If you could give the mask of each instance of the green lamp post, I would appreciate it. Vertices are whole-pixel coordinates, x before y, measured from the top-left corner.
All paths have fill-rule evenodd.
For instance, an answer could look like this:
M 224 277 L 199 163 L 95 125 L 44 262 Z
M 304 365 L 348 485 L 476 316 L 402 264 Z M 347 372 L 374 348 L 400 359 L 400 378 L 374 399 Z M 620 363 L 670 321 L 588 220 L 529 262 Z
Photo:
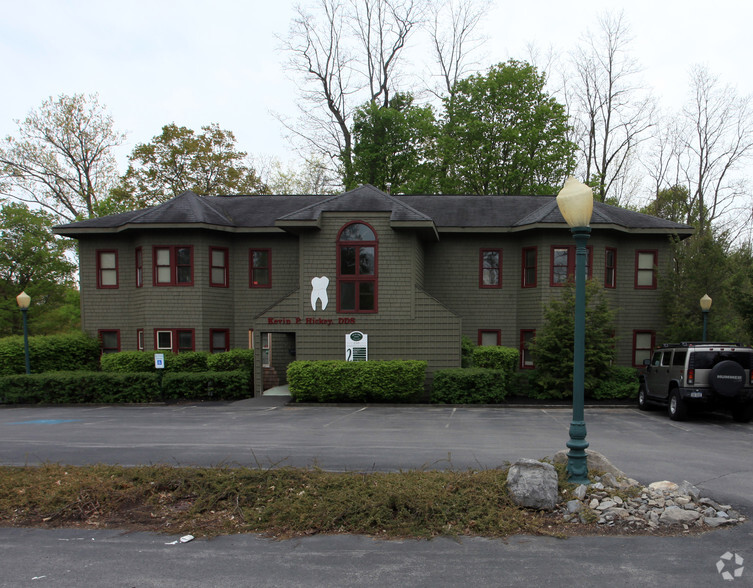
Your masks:
M 706 343 L 707 337 L 707 321 L 708 313 L 711 307 L 712 301 L 711 297 L 708 296 L 708 294 L 704 294 L 704 295 L 700 300 L 700 306 L 702 311 L 703 317 L 703 324 L 702 341 Z
M 17 303 L 23 315 L 23 331 L 24 339 L 25 361 L 25 368 L 26 374 L 30 374 L 30 363 L 29 352 L 28 337 L 27 314 L 31 299 L 29 295 L 22 291 L 23 292 L 16 297 Z
M 567 468 L 569 481 L 576 484 L 589 484 L 586 449 L 589 445 L 586 439 L 586 427 L 584 415 L 585 327 L 585 288 L 587 251 L 586 244 L 590 236 L 590 225 L 593 209 L 593 193 L 591 188 L 578 181 L 573 177 L 569 177 L 557 197 L 557 204 L 562 215 L 569 226 L 576 244 L 574 346 L 573 353 L 573 415 L 569 430 L 570 439 L 566 444 L 569 449 Z

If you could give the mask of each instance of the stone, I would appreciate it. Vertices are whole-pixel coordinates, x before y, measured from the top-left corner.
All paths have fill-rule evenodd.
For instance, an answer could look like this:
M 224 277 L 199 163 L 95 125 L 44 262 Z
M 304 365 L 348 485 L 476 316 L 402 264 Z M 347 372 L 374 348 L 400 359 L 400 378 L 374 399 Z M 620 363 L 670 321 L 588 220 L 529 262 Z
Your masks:
M 606 485 L 613 488 L 618 488 L 619 484 L 615 476 L 612 473 L 608 472 L 602 476 L 602 482 Z
M 679 484 L 678 490 L 680 494 L 692 497 L 693 500 L 697 502 L 700 497 L 700 490 L 692 484 L 686 480 L 685 480 Z
M 615 502 L 611 500 L 605 500 L 598 505 L 597 510 L 603 511 L 611 508 L 617 505 L 616 504 Z
M 574 494 L 575 496 L 578 500 L 582 500 L 586 497 L 587 491 L 587 486 L 582 484 L 581 484 L 574 490 Z
M 507 479 L 507 487 L 513 501 L 520 506 L 541 510 L 552 510 L 556 507 L 558 496 L 558 478 L 555 468 L 550 464 L 530 459 L 520 459 L 509 467 Z
M 589 506 L 590 509 L 595 510 L 599 505 L 599 500 L 595 498 L 590 501 Z
M 677 507 L 667 507 L 660 516 L 659 519 L 661 523 L 672 525 L 673 524 L 685 524 L 694 522 L 702 516 L 698 511 L 690 511 Z
M 725 519 L 720 517 L 705 517 L 703 520 L 705 524 L 711 527 L 717 527 L 728 524 L 733 524 L 736 522 L 729 519 Z
M 666 492 L 677 492 L 678 488 L 679 488 L 678 484 L 668 481 L 658 481 L 652 483 L 648 485 L 649 490 L 657 492 L 657 491 Z
M 626 478 L 626 474 L 617 468 L 603 455 L 590 449 L 586 449 L 587 461 L 587 467 L 590 472 L 599 471 L 612 474 L 616 478 Z M 553 463 L 558 464 L 567 464 L 567 448 L 557 452 L 552 459 Z
M 569 513 L 577 513 L 583 508 L 583 504 L 578 500 L 569 500 L 566 506 Z

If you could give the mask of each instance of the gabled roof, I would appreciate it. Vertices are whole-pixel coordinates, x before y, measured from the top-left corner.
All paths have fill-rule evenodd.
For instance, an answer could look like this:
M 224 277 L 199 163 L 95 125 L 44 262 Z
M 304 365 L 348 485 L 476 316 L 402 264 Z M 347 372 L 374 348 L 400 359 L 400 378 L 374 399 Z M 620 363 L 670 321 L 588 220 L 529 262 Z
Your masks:
M 506 232 L 566 226 L 553 196 L 414 195 L 408 196 L 391 196 L 369 184 L 334 196 L 198 196 L 192 192 L 185 192 L 162 204 L 147 209 L 85 220 L 55 227 L 56 234 L 77 237 L 88 234 L 113 233 L 142 228 L 200 228 L 237 232 L 296 232 L 318 228 L 324 213 L 348 213 L 356 215 L 374 212 L 389 213 L 392 228 L 408 228 L 438 238 L 438 233 L 447 231 Z M 591 226 L 629 232 L 661 233 L 687 236 L 694 231 L 690 226 L 600 203 L 595 201 Z

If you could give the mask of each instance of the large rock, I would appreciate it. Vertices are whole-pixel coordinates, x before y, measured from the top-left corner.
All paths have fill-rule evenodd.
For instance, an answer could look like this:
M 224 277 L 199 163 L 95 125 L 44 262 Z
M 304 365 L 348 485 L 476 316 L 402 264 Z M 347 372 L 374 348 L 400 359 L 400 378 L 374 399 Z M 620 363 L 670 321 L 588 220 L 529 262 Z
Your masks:
M 702 516 L 700 512 L 687 510 L 675 506 L 671 506 L 666 508 L 659 518 L 661 523 L 672 525 L 673 524 L 685 524 L 692 523 L 699 519 Z
M 556 506 L 558 495 L 558 478 L 555 468 L 550 464 L 528 459 L 520 459 L 509 468 L 507 479 L 508 490 L 513 501 L 520 506 L 541 510 L 553 510 Z
M 588 471 L 599 471 L 612 474 L 616 478 L 627 478 L 626 474 L 613 465 L 604 455 L 586 448 L 587 462 Z M 567 448 L 557 452 L 554 456 L 552 460 L 555 464 L 567 464 Z

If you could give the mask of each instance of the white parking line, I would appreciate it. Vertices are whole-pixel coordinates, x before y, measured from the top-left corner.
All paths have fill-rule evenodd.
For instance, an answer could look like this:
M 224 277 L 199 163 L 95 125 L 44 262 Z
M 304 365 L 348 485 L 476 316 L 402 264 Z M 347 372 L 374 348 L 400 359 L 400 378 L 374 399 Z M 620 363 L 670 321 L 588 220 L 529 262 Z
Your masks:
M 367 409 L 369 407 L 362 407 L 362 408 L 337 418 L 332 421 L 323 425 L 323 428 L 326 428 L 335 423 L 341 420 L 363 411 Z
M 445 428 L 449 428 L 453 417 L 457 409 L 458 408 L 453 408 L 448 420 L 447 425 L 446 423 Z

